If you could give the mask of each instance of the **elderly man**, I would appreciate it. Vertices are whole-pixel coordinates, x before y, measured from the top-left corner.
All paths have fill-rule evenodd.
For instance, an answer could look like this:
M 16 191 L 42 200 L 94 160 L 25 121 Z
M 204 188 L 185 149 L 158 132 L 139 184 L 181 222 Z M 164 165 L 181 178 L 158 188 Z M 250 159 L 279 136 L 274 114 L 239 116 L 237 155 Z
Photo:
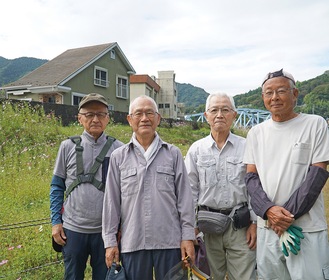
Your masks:
M 256 235 L 256 216 L 248 205 L 248 197 L 244 179 L 246 168 L 242 161 L 245 145 L 245 139 L 230 132 L 232 124 L 237 114 L 233 98 L 223 93 L 209 95 L 206 102 L 205 116 L 210 126 L 210 135 L 193 143 L 187 153 L 185 161 L 193 194 L 195 208 L 197 212 L 196 234 L 201 230 L 204 234 L 207 256 L 212 279 L 224 280 L 227 273 L 229 279 L 244 280 L 255 279 L 255 257 Z
M 267 74 L 262 84 L 262 98 L 265 106 L 272 114 L 271 119 L 252 128 L 248 134 L 244 161 L 247 165 L 246 181 L 254 211 L 258 215 L 257 264 L 259 279 L 329 279 L 329 250 L 327 228 L 323 199 L 321 191 L 328 177 L 327 166 L 329 158 L 329 135 L 326 121 L 320 116 L 297 113 L 293 110 L 297 102 L 298 92 L 293 75 L 281 69 L 277 71 Z
M 113 151 L 124 143 L 104 134 L 104 130 L 109 122 L 108 105 L 106 100 L 101 94 L 91 93 L 81 100 L 78 110 L 78 121 L 83 126 L 84 130 L 81 136 L 73 137 L 62 142 L 59 149 L 54 170 L 54 174 L 51 182 L 50 203 L 52 226 L 52 233 L 55 247 L 62 247 L 65 269 L 64 279 L 84 279 L 84 273 L 88 256 L 90 255 L 93 279 L 104 280 L 106 275 L 107 269 L 104 259 L 105 252 L 101 232 L 101 220 L 105 180 L 110 156 Z M 64 203 L 64 194 L 66 198 Z
M 133 279 L 153 280 L 153 267 L 156 279 L 161 280 L 170 269 L 187 256 L 194 260 L 194 216 L 192 195 L 182 155 L 178 148 L 163 141 L 155 131 L 160 122 L 160 118 L 155 101 L 151 98 L 146 96 L 140 96 L 130 103 L 128 121 L 133 130 L 133 134 L 130 142 L 114 152 L 111 157 L 105 192 L 103 214 L 103 238 L 106 250 L 106 262 L 108 266 L 119 261 L 119 249 L 116 235 L 120 227 L 121 235 L 121 254 L 122 262 L 127 274 L 127 279 Z

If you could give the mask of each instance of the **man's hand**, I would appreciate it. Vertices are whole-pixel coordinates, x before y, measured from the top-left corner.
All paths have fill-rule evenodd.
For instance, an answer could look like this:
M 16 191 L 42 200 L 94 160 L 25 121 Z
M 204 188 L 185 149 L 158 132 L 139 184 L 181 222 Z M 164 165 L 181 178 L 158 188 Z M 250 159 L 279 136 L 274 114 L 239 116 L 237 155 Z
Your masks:
M 57 244 L 64 246 L 66 243 L 66 236 L 64 232 L 63 225 L 61 224 L 57 224 L 53 226 L 52 227 L 52 236 Z
M 184 240 L 182 241 L 181 242 L 181 254 L 182 260 L 184 260 L 185 267 L 189 267 L 190 265 L 194 264 L 195 260 L 195 253 L 194 244 L 192 240 Z M 186 259 L 186 256 L 189 256 L 190 261 Z
M 255 250 L 256 249 L 257 239 L 257 224 L 250 224 L 246 232 L 246 237 L 248 246 L 251 250 Z
M 114 263 L 118 263 L 120 262 L 119 257 L 119 250 L 117 246 L 115 247 L 110 247 L 106 248 L 105 259 L 107 267 L 110 268 L 113 262 Z
M 294 222 L 294 215 L 284 208 L 279 206 L 272 206 L 272 207 L 268 209 L 266 213 L 268 220 L 268 226 L 272 228 L 275 231 L 276 235 L 277 233 L 280 237 L 286 229 Z
M 200 233 L 199 228 L 195 228 L 194 231 L 195 229 L 195 240 L 193 242 L 195 246 L 199 246 L 198 245 L 197 237 L 199 233 Z

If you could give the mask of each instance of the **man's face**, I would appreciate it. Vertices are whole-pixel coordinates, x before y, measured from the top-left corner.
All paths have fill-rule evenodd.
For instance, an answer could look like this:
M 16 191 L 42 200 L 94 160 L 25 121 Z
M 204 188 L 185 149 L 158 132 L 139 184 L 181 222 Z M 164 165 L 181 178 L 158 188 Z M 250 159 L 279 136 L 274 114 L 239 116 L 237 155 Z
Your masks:
M 212 131 L 223 132 L 228 132 L 230 129 L 237 114 L 232 108 L 232 106 L 230 101 L 227 97 L 223 97 L 215 96 L 211 98 L 208 109 L 204 114 L 209 124 Z
M 127 120 L 132 128 L 133 132 L 135 132 L 137 139 L 141 138 L 150 137 L 151 140 L 154 137 L 156 129 L 160 122 L 161 116 L 157 113 L 153 103 L 149 100 L 142 98 L 138 99 L 134 105 L 131 109 L 131 114 L 127 116 Z
M 106 127 L 109 122 L 109 116 L 107 107 L 103 104 L 99 102 L 95 101 L 97 102 L 92 102 L 88 103 L 80 109 L 78 116 L 78 120 L 81 125 L 83 126 L 86 131 L 96 139 L 102 134 Z
M 262 96 L 266 109 L 272 113 L 272 116 L 281 116 L 281 120 L 289 119 L 291 115 L 295 106 L 297 100 L 298 94 L 298 90 L 291 87 L 289 80 L 283 77 L 278 77 L 267 80 L 264 84 L 262 90 Z

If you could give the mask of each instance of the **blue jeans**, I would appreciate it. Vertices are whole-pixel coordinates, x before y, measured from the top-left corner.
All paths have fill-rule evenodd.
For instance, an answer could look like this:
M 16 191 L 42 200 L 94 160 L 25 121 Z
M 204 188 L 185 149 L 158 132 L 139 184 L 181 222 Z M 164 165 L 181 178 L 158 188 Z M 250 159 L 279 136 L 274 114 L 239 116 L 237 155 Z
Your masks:
M 67 239 L 66 244 L 62 250 L 64 259 L 65 273 L 64 280 L 83 280 L 86 267 L 86 263 L 90 254 L 91 258 L 90 259 L 90 264 L 92 268 L 92 279 L 97 280 L 104 280 L 107 272 L 107 267 L 105 261 L 105 251 L 101 233 L 91 234 L 87 234 L 79 233 L 65 229 L 64 229 Z
M 127 279 L 132 280 L 153 280 L 153 269 L 154 267 L 155 279 L 162 280 L 168 271 L 178 263 L 181 261 L 181 249 L 160 249 L 158 250 L 142 250 L 134 252 L 121 254 L 122 259 L 122 263 L 125 270 Z

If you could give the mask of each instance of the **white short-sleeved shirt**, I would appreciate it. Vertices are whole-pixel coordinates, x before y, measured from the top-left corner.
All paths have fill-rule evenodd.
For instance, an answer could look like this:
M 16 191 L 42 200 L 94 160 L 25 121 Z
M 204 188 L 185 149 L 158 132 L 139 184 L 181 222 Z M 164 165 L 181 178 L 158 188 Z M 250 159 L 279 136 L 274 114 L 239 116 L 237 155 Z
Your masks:
M 329 134 L 327 124 L 323 118 L 315 115 L 300 114 L 296 117 L 286 122 L 276 122 L 271 119 L 260 124 L 252 128 L 247 135 L 247 142 L 243 161 L 247 164 L 255 164 L 264 190 L 269 198 L 277 205 L 283 205 L 305 179 L 309 166 L 314 163 L 329 161 Z M 295 224 L 303 228 L 304 232 L 312 232 L 326 229 L 327 227 L 325 216 L 323 197 L 321 194 L 310 211 L 298 219 Z M 264 226 L 264 221 L 259 218 L 259 226 Z

